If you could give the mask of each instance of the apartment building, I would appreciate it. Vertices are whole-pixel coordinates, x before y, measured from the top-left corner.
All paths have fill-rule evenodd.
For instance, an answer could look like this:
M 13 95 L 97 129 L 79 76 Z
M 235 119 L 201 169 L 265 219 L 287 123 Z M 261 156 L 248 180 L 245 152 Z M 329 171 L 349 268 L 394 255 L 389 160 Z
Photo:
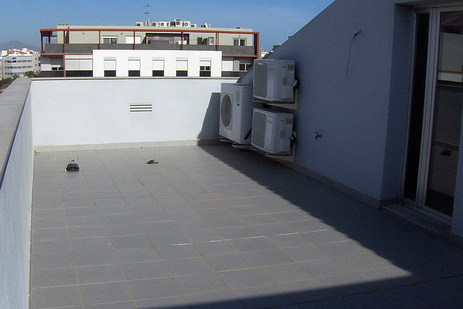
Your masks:
M 137 22 L 135 26 L 75 26 L 64 24 L 58 25 L 56 29 L 41 29 L 42 76 L 101 76 L 100 71 L 96 72 L 95 68 L 103 67 L 111 61 L 111 68 L 106 71 L 116 71 L 107 76 L 126 77 L 135 76 L 148 77 L 152 76 L 231 77 L 238 77 L 244 74 L 252 65 L 254 59 L 260 58 L 259 33 L 250 29 L 238 28 L 213 28 L 208 24 L 198 26 L 190 22 L 178 19 L 168 22 Z M 115 69 L 114 65 L 128 68 L 127 70 Z M 163 66 L 170 67 L 175 67 L 175 70 L 164 70 Z M 114 54 L 115 50 L 119 56 L 115 63 Z M 141 61 L 141 53 L 146 59 Z M 165 75 L 160 75 L 160 71 L 165 71 Z M 140 74 L 136 73 L 128 71 L 140 71 Z M 165 51 L 170 51 L 168 58 Z M 183 71 L 180 76 L 177 71 Z M 176 72 L 170 75 L 166 72 Z M 98 58 L 94 52 L 98 51 Z M 217 56 L 221 61 L 217 62 Z
M 11 77 L 15 75 L 22 76 L 27 72 L 31 71 L 36 72 L 40 71 L 40 55 L 38 52 L 24 48 L 20 50 L 15 49 L 9 50 L 5 50 L 1 51 L 0 64 L 1 67 L 0 72 L 0 78 L 6 78 Z

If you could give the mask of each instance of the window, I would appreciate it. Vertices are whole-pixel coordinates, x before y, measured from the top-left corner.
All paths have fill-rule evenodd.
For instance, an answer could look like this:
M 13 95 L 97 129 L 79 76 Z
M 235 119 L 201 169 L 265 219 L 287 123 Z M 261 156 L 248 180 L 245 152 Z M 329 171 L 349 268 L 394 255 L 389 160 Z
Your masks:
M 152 62 L 152 76 L 164 76 L 164 60 L 160 59 L 153 59 Z
M 92 77 L 93 75 L 93 71 L 89 70 L 66 70 L 66 76 L 69 77 Z
M 198 37 L 197 40 L 197 44 L 200 45 L 214 45 L 214 37 L 210 37 L 206 38 Z
M 176 63 L 176 76 L 180 77 L 181 76 L 188 76 L 188 60 L 177 60 Z
M 239 38 L 235 38 L 234 41 L 234 46 L 246 46 L 246 39 Z
M 70 59 L 66 59 L 65 62 L 66 71 L 92 71 L 93 69 L 93 63 L 92 59 L 86 59 L 72 58 Z
M 203 77 L 210 77 L 211 75 L 211 61 L 209 60 L 200 60 L 200 76 Z
M 130 59 L 129 57 L 128 64 L 128 75 L 129 77 L 133 77 L 140 76 L 140 59 L 138 58 L 134 58 Z
M 105 70 L 104 73 L 104 77 L 116 77 L 116 70 Z
M 117 37 L 103 37 L 103 44 L 117 44 Z
M 239 66 L 239 71 L 247 71 L 251 68 L 251 64 L 249 63 L 240 63 Z
M 141 44 L 141 37 L 139 36 L 135 36 L 135 42 L 134 40 L 134 36 L 126 36 L 125 38 L 126 44 Z
M 107 77 L 112 77 L 116 76 L 116 59 L 104 59 L 104 76 Z

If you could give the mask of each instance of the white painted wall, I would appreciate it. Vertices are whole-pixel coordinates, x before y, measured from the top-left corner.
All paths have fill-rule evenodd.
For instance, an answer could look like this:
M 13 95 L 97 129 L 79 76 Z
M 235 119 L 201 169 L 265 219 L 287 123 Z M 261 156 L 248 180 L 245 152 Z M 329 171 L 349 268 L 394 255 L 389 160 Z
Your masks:
M 297 135 L 295 160 L 296 164 L 329 180 L 355 191 L 374 204 L 399 197 L 407 129 L 408 95 L 411 67 L 411 12 L 408 8 L 395 6 L 394 1 L 374 0 L 369 1 L 339 0 L 334 3 L 277 49 L 269 58 L 296 60 L 296 74 L 300 82 L 295 120 Z M 251 84 L 251 73 L 242 82 Z M 315 130 L 323 137 L 315 140 Z
M 30 95 L 24 104 L 24 97 L 28 95 L 29 83 L 18 80 L 11 87 L 15 87 L 12 91 L 13 99 L 9 98 L 6 103 L 10 105 L 18 103 L 25 106 L 20 120 L 18 129 L 14 135 L 14 142 L 7 160 L 7 164 L 0 187 L 0 309 L 25 309 L 29 307 L 30 249 L 31 214 L 32 194 L 33 158 L 31 122 Z M 18 115 L 13 119 L 5 119 L 4 113 L 0 125 L 4 132 L 5 126 L 12 125 L 15 129 L 19 119 Z M 3 139 L 0 147 L 8 148 L 12 139 Z M 0 105 L 4 102 L 0 94 Z M 23 100 L 15 103 L 14 99 L 20 99 Z M 23 83 L 20 87 L 16 87 L 19 83 Z M 6 136 L 2 134 L 2 138 Z
M 164 78 L 162 79 L 85 79 L 36 80 L 32 81 L 33 140 L 36 147 L 50 146 L 143 143 L 174 142 L 218 139 L 219 104 L 221 83 L 233 82 L 237 79 L 218 79 Z M 129 113 L 129 104 L 152 104 L 152 113 Z
M 152 62 L 153 58 L 157 60 L 164 59 L 165 63 L 165 77 L 176 77 L 176 59 L 184 59 L 188 60 L 188 77 L 199 77 L 200 60 L 211 60 L 211 77 L 221 77 L 222 67 L 222 51 L 194 51 L 190 50 L 186 51 L 164 50 L 93 50 L 93 77 L 104 77 L 104 58 L 116 58 L 116 77 L 128 77 L 128 58 L 140 58 L 141 64 L 141 77 L 152 77 Z

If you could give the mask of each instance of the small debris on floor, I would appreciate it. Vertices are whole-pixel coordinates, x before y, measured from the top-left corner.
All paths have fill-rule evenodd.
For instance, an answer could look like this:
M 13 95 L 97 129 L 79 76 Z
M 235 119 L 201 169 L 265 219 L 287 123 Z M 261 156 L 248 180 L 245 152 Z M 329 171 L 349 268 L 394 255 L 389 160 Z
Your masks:
M 65 171 L 70 172 L 78 172 L 79 170 L 79 165 L 76 163 L 69 163 L 66 168 Z
M 149 164 L 158 164 L 158 162 L 154 160 L 150 160 L 146 163 Z

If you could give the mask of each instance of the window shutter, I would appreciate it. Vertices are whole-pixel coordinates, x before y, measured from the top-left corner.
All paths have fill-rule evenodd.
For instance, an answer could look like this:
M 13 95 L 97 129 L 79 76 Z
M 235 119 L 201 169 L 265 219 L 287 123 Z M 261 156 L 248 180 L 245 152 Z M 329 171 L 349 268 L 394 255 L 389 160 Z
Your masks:
M 188 61 L 186 60 L 177 60 L 176 63 L 176 70 L 179 71 L 187 71 L 188 69 Z
M 116 60 L 114 59 L 105 59 L 104 62 L 104 70 L 116 70 Z
M 152 70 L 164 70 L 164 60 L 153 60 L 152 63 Z
M 128 69 L 131 70 L 140 70 L 140 60 L 138 59 L 129 59 L 128 65 Z

